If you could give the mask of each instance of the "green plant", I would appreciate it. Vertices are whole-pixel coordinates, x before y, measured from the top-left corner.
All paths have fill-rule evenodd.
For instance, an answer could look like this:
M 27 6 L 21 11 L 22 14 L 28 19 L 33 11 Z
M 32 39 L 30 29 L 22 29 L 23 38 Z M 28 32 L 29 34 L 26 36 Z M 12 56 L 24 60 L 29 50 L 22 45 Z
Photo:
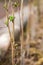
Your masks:
M 15 18 L 14 16 L 9 16 L 9 20 L 13 22 Z
M 9 0 L 9 1 L 8 6 L 5 0 L 5 4 L 4 7 L 6 11 L 7 21 L 5 23 L 8 28 L 9 33 L 10 37 L 10 41 L 12 50 L 12 65 L 14 65 L 13 56 L 13 51 L 14 39 L 14 35 L 13 38 L 12 37 L 9 24 L 10 23 L 9 20 L 10 18 L 10 21 L 14 22 L 14 16 L 10 16 L 9 18 L 8 8 L 10 4 L 9 3 L 11 3 L 11 0 Z M 14 34 L 14 30 L 13 33 Z

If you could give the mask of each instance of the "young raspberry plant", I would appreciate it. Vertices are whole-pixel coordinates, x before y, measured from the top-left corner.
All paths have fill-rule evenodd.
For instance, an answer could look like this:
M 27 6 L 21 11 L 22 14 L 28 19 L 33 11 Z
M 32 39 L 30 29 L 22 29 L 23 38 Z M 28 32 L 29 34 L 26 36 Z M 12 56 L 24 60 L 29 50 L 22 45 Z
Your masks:
M 13 16 L 9 16 L 9 19 L 12 23 L 14 21 L 15 17 Z

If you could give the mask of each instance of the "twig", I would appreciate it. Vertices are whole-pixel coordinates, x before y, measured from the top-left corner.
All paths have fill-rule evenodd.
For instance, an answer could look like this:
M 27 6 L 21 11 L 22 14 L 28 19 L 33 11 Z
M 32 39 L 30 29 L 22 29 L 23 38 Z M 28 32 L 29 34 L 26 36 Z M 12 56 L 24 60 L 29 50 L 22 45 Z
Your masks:
M 13 38 L 12 47 L 12 65 L 14 65 L 15 64 L 14 59 L 14 55 L 15 57 L 14 52 L 15 48 L 14 47 L 15 42 L 14 39 L 14 19 L 12 22 L 13 26 L 12 30 L 13 28 L 12 36 L 13 34 Z M 12 1 L 11 4 L 12 14 L 14 17 L 14 10 L 12 6 Z
M 12 65 L 14 65 L 13 56 L 13 47 L 14 41 L 14 37 L 13 35 L 13 40 L 12 38 L 10 29 L 9 24 L 9 19 L 8 10 L 7 10 L 6 10 L 7 19 L 8 23 L 8 29 L 10 37 L 10 41 L 12 50 Z M 8 9 L 9 6 L 11 2 L 11 0 L 9 0 L 8 7 L 6 8 Z M 5 0 L 5 4 L 6 4 L 6 0 Z M 13 33 L 14 34 L 14 30 Z
M 26 32 L 27 36 L 26 42 L 27 46 L 26 44 L 27 53 L 27 57 L 29 53 L 29 43 L 31 39 L 31 30 L 30 32 L 31 24 L 31 2 L 29 2 L 29 7 L 30 7 L 29 11 L 30 9 L 29 13 L 30 13 L 29 19 L 27 25 L 27 34 Z
M 8 15 L 8 10 L 6 10 L 6 17 L 7 17 L 7 21 L 8 21 L 8 31 L 9 31 L 9 35 L 10 35 L 10 42 L 11 42 L 11 32 L 10 32 L 10 27 L 9 27 L 9 15 Z M 6 0 L 5 0 L 5 4 L 6 4 Z M 8 6 L 9 6 L 9 3 L 8 3 Z M 10 2 L 10 1 L 9 2 Z
M 20 11 L 21 9 L 20 13 L 21 25 L 21 65 L 25 65 L 24 62 L 24 57 L 25 53 L 23 47 L 24 47 L 24 43 L 23 32 L 23 0 L 21 0 L 21 7 Z

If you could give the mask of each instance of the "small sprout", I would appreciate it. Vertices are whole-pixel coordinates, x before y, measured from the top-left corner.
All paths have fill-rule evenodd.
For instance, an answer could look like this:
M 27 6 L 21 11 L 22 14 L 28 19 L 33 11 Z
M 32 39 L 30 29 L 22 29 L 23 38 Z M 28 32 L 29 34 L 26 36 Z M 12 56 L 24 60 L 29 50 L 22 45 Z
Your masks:
M 14 16 L 9 16 L 9 20 L 13 22 L 15 18 Z
M 5 22 L 6 26 L 8 26 L 8 21 Z
M 7 4 L 4 4 L 4 7 L 7 11 L 8 9 L 7 8 Z
M 12 5 L 15 7 L 19 6 L 18 5 L 18 3 L 16 2 Z

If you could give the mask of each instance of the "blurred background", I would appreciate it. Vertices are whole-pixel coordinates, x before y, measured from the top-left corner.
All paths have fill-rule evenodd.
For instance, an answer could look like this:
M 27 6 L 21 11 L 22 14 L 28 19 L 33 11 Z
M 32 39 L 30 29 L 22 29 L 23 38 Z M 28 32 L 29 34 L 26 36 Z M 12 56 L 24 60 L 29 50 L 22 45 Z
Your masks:
M 43 62 L 43 0 L 33 0 L 33 2 L 32 2 L 34 6 L 37 6 L 38 9 L 37 9 L 37 11 L 34 12 L 35 13 L 36 12 L 37 13 L 38 12 L 38 26 L 36 32 L 37 35 L 36 35 L 35 40 L 32 41 L 30 41 L 30 52 L 27 58 L 26 54 L 25 54 L 25 61 L 26 61 L 26 65 L 43 65 L 42 61 Z M 1 62 L 0 65 L 13 65 L 11 64 L 11 47 L 10 46 L 7 52 L 5 55 L 4 59 L 3 58 Z M 5 2 L 5 0 L 0 0 L 0 20 L 6 16 L 6 12 L 5 9 L 3 8 L 3 6 Z M 17 62 L 17 65 L 20 65 L 20 60 L 18 59 L 20 55 L 20 50 L 19 49 L 20 49 L 20 45 L 17 46 L 17 51 L 18 51 L 17 59 L 16 60 L 14 58 L 15 62 Z M 0 32 L 2 33 L 3 30 L 6 31 L 3 28 L 1 28 L 1 26 L 3 27 L 3 26 L 5 26 L 2 19 L 2 21 L 0 21 Z M 29 0 L 24 0 L 24 6 L 27 6 L 29 4 Z M 19 4 L 21 4 L 21 0 L 12 0 L 13 2 L 18 1 Z M 14 11 L 18 11 L 18 8 L 20 8 L 20 5 L 18 6 L 18 8 L 14 8 Z M 10 9 L 11 7 L 9 7 L 9 13 L 11 13 L 11 10 Z M 32 25 L 33 27 L 34 28 L 36 26 Z M 8 3 L 9 0 L 6 0 L 7 2 Z M 34 19 L 34 22 L 36 21 L 36 19 Z M 34 14 L 37 17 L 37 15 Z M 37 34 L 37 31 L 38 31 L 38 34 Z M 16 51 L 15 54 L 17 53 Z M 34 9 L 32 9 L 34 11 Z M 33 22 L 32 20 L 31 22 Z M 40 64 L 41 62 L 42 64 Z M 34 23 L 31 23 L 34 24 Z M 16 58 L 16 55 L 15 58 Z M 41 61 L 40 58 L 41 58 Z M 16 65 L 16 63 L 15 64 Z M 36 64 L 36 63 L 38 63 Z M 37 26 L 37 25 L 36 25 Z M 41 33 L 40 32 L 41 32 Z M 25 34 L 25 33 L 24 33 Z M 20 43 L 19 43 L 20 44 Z M 18 50 L 19 50 L 19 51 Z M 39 63 L 39 64 L 38 64 Z

